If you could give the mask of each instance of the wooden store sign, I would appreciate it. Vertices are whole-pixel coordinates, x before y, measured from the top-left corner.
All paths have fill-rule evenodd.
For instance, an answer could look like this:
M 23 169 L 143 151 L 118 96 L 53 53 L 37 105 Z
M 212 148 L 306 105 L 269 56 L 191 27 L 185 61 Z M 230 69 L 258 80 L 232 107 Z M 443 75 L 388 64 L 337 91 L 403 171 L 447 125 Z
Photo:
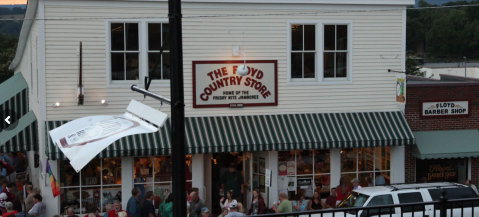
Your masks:
M 421 108 L 421 118 L 436 117 L 466 117 L 470 116 L 470 100 L 449 100 L 445 101 L 439 100 L 435 100 L 433 101 L 423 101 Z
M 259 61 L 247 61 L 246 65 L 249 71 L 246 76 L 241 76 L 236 73 L 236 69 L 240 66 L 244 64 L 244 61 L 192 61 L 193 73 L 193 108 L 224 107 L 236 108 L 250 106 L 277 106 L 277 60 L 261 60 Z

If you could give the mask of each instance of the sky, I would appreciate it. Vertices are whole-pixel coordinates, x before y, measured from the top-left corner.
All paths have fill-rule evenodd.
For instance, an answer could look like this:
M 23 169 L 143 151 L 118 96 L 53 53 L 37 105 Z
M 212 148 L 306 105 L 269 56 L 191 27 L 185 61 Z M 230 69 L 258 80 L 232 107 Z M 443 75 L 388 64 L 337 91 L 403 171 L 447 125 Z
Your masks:
M 0 5 L 9 4 L 26 4 L 27 0 L 0 0 Z

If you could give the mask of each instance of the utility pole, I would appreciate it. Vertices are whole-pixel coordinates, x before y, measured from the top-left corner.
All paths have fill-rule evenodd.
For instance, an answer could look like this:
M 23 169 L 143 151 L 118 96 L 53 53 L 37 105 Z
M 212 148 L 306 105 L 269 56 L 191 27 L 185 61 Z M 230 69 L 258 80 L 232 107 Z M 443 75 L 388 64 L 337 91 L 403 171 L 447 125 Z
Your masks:
M 178 217 L 188 216 L 185 207 L 186 201 L 186 182 L 185 169 L 186 165 L 185 158 L 185 119 L 184 96 L 183 71 L 182 33 L 182 25 L 181 0 L 168 0 L 168 13 L 170 29 L 169 31 L 170 41 L 170 54 L 171 76 L 170 84 L 171 96 L 171 128 L 172 136 L 171 140 L 172 148 L 173 167 L 175 168 L 173 173 L 172 188 L 174 196 L 173 199 L 173 216 Z
M 467 77 L 467 71 L 466 60 L 466 56 L 463 57 L 465 61 L 464 63 L 465 67 L 465 77 Z

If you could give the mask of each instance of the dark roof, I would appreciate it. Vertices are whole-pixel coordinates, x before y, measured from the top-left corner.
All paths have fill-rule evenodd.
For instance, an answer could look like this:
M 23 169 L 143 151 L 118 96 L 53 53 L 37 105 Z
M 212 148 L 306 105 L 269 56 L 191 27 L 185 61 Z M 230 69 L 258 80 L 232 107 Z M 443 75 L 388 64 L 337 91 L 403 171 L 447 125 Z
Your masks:
M 475 78 L 465 77 L 453 75 L 444 74 L 440 74 L 440 79 L 436 79 L 421 77 L 419 76 L 407 75 L 406 79 L 408 86 L 413 86 L 411 87 L 418 86 L 460 86 L 479 85 L 479 79 Z

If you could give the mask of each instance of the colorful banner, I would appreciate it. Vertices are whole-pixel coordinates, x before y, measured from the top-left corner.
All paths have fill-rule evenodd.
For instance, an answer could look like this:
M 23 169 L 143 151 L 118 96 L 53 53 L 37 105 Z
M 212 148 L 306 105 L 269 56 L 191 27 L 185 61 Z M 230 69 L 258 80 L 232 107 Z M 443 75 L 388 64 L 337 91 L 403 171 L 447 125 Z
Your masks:
M 60 189 L 59 185 L 54 176 L 49 164 L 49 162 L 47 159 L 46 169 L 46 173 L 48 174 L 52 190 L 54 198 L 60 195 Z
M 405 104 L 406 102 L 406 74 L 402 73 L 397 73 L 396 76 L 396 102 L 399 104 Z

